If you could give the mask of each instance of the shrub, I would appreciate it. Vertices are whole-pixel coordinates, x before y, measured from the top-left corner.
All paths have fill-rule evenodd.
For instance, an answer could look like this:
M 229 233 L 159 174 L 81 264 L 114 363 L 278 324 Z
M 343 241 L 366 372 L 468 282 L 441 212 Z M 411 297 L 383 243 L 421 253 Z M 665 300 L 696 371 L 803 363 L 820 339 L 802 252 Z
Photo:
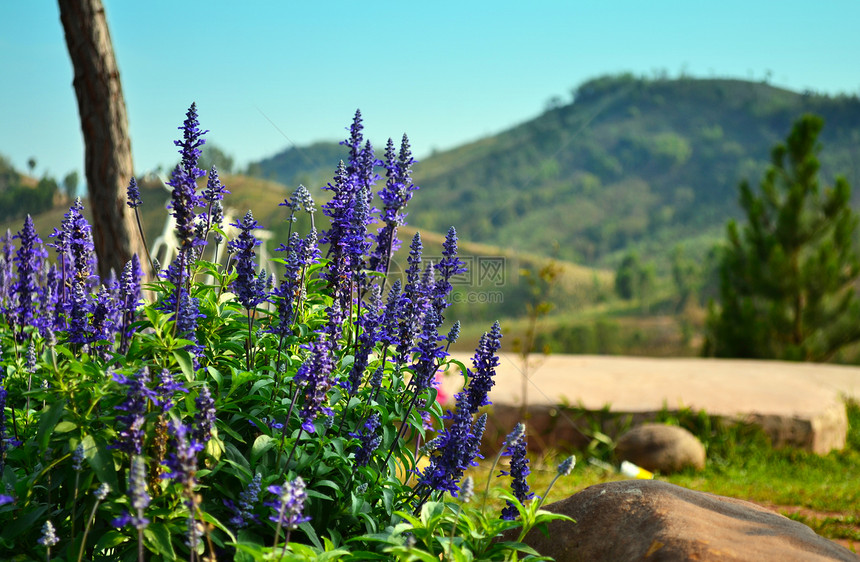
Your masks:
M 404 283 L 386 284 L 388 264 L 413 191 L 410 146 L 405 136 L 398 152 L 389 140 L 383 162 L 376 159 L 357 112 L 348 137 L 349 161 L 338 166 L 322 211 L 329 221 L 325 230 L 291 233 L 280 249 L 278 281 L 256 264 L 257 224 L 251 212 L 233 224 L 240 233 L 231 241 L 224 241 L 222 198 L 227 192 L 213 166 L 205 189 L 198 192 L 196 182 L 208 174 L 197 166 L 204 139 L 192 104 L 177 142 L 182 158 L 169 180 L 178 247 L 167 268 L 133 258 L 118 278 L 97 279 L 90 227 L 77 200 L 47 244 L 38 239 L 29 216 L 18 236 L 4 238 L 0 261 L 0 337 L 3 343 L 0 394 L 0 550 L 3 558 L 83 560 L 205 560 L 429 558 L 507 557 L 529 549 L 520 543 L 493 543 L 500 531 L 522 525 L 523 530 L 554 516 L 539 511 L 539 501 L 523 507 L 529 491 L 522 471 L 515 472 L 514 495 L 508 494 L 507 520 L 451 500 L 465 485 L 462 472 L 477 459 L 486 416 L 478 416 L 493 382 L 501 333 L 497 322 L 481 339 L 470 368 L 449 359 L 448 348 L 458 337 L 459 324 L 441 336 L 451 277 L 463 271 L 453 227 L 448 233 L 439 264 L 425 263 L 419 234 L 413 239 Z M 436 399 L 435 376 L 442 369 L 461 370 L 467 381 L 453 408 L 445 413 Z M 285 204 L 290 218 L 317 211 L 308 191 L 301 186 Z M 229 253 L 227 267 L 201 259 L 207 243 Z M 379 210 L 372 208 L 378 166 L 385 170 Z M 132 180 L 128 204 L 136 210 L 141 196 Z

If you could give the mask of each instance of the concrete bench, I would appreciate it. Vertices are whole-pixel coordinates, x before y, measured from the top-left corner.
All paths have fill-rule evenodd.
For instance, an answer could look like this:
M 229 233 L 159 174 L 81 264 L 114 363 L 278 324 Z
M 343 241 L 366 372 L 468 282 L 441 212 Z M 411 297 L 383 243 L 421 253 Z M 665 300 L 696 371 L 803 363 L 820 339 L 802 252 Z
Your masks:
M 637 421 L 652 419 L 660 410 L 678 411 L 687 408 L 725 419 L 751 422 L 763 428 L 775 446 L 791 445 L 822 454 L 845 447 L 847 425 L 844 398 L 860 399 L 860 368 L 837 365 L 767 361 L 678 358 L 665 359 L 633 357 L 573 355 L 532 355 L 528 382 L 528 413 L 529 435 L 541 434 L 544 447 L 582 446 L 585 437 L 579 429 L 589 429 L 568 415 L 576 408 L 597 413 L 606 408 L 614 415 L 630 414 Z M 492 441 L 507 433 L 521 417 L 523 369 L 519 355 L 502 353 L 491 398 L 494 405 L 490 419 Z M 442 388 L 452 396 L 462 384 L 462 377 L 446 376 Z M 456 358 L 471 367 L 470 355 L 456 354 Z

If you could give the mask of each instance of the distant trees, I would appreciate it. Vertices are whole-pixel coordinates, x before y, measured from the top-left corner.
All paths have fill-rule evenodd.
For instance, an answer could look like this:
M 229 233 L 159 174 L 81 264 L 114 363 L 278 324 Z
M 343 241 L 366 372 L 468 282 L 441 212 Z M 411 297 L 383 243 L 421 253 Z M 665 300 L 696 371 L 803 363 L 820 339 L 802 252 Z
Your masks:
M 214 165 L 220 174 L 232 174 L 234 171 L 234 166 L 235 162 L 233 157 L 218 146 L 214 144 L 207 142 L 202 149 L 202 153 L 199 160 L 198 165 L 202 170 L 209 170 Z
M 79 175 L 77 171 L 70 171 L 63 179 L 62 184 L 65 194 L 67 198 L 72 199 L 76 197 L 77 189 L 79 181 Z
M 615 283 L 615 291 L 618 296 L 625 300 L 631 300 L 636 296 L 641 269 L 638 256 L 635 252 L 628 252 L 624 257 L 616 272 Z
M 0 221 L 24 218 L 28 213 L 35 214 L 51 209 L 53 205 L 55 196 L 58 192 L 57 182 L 52 178 L 46 176 L 40 179 L 34 187 L 30 179 L 24 180 L 21 175 L 14 169 L 10 161 L 0 154 Z
M 655 279 L 655 271 L 652 263 L 641 263 L 637 252 L 629 251 L 624 257 L 616 272 L 615 285 L 615 292 L 621 299 L 628 300 L 639 299 L 642 310 L 648 310 L 648 299 L 651 295 Z
M 705 349 L 705 354 L 723 357 L 771 358 L 788 360 L 827 361 L 846 345 L 860 341 L 860 302 L 855 285 L 860 275 L 860 260 L 854 238 L 859 218 L 850 208 L 850 186 L 843 177 L 836 179 L 834 187 L 826 189 L 819 185 L 818 135 L 824 123 L 820 117 L 806 115 L 795 123 L 784 144 L 778 144 L 772 151 L 772 162 L 756 192 L 745 181 L 740 184 L 740 203 L 748 221 L 742 230 L 734 220 L 727 225 L 728 242 L 720 256 L 720 307 L 712 305 L 709 311 Z

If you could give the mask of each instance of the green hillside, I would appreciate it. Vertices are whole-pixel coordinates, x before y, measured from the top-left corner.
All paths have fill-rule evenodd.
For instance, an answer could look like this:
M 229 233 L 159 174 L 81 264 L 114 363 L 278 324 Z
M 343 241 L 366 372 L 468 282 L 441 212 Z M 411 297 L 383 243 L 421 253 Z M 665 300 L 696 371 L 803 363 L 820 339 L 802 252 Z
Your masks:
M 795 118 L 808 111 L 824 116 L 822 171 L 826 182 L 836 173 L 844 174 L 856 187 L 860 172 L 860 99 L 797 94 L 763 84 L 729 80 L 672 80 L 652 81 L 623 76 L 596 79 L 579 87 L 573 103 L 552 109 L 535 119 L 493 137 L 432 157 L 417 167 L 415 181 L 434 196 L 415 200 L 412 215 L 417 226 L 442 231 L 448 223 L 458 224 L 464 238 L 545 253 L 557 243 L 560 257 L 593 264 L 607 264 L 611 253 L 639 246 L 641 255 L 666 254 L 675 243 L 722 235 L 727 217 L 738 215 L 737 183 L 745 177 L 756 183 L 769 160 L 770 147 L 784 138 Z
M 491 137 L 428 158 L 418 163 L 413 178 L 423 191 L 410 205 L 410 222 L 414 226 L 440 233 L 455 224 L 462 238 L 549 256 L 557 245 L 559 258 L 587 264 L 615 267 L 622 252 L 635 247 L 644 258 L 656 258 L 665 265 L 670 249 L 683 240 L 687 253 L 701 257 L 723 233 L 726 219 L 738 215 L 737 184 L 743 177 L 757 183 L 768 161 L 771 147 L 785 137 L 794 119 L 808 111 L 824 116 L 822 176 L 828 184 L 836 172 L 845 176 L 856 188 L 860 182 L 860 100 L 856 97 L 832 97 L 787 91 L 762 83 L 723 79 L 648 80 L 622 75 L 595 79 L 579 86 L 571 104 L 558 104 L 535 119 Z M 320 143 L 304 149 L 292 149 L 260 163 L 262 174 L 294 187 L 303 178 L 331 177 L 331 162 L 345 156 L 345 150 L 333 143 Z M 306 162 L 326 162 L 322 169 Z M 860 201 L 860 188 L 854 199 Z
M 303 147 L 292 147 L 275 155 L 250 166 L 249 171 L 261 177 L 277 181 L 293 189 L 301 183 L 309 188 L 322 186 L 331 180 L 335 167 L 340 159 L 345 161 L 348 157 L 347 150 L 336 142 L 318 142 L 309 146 Z

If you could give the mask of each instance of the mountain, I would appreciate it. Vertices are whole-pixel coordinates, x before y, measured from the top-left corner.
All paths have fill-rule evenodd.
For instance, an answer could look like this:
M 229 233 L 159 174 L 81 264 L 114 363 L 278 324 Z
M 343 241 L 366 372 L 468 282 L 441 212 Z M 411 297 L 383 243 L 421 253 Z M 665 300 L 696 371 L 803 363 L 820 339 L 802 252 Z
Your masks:
M 453 223 L 463 239 L 595 265 L 614 266 L 631 247 L 645 257 L 667 258 L 674 245 L 683 242 L 688 252 L 701 257 L 723 233 L 727 218 L 740 216 L 736 188 L 743 178 L 756 185 L 769 162 L 771 147 L 785 138 L 794 120 L 807 111 L 825 118 L 821 156 L 824 185 L 830 185 L 835 174 L 844 175 L 855 188 L 855 202 L 860 201 L 860 102 L 856 96 L 825 96 L 809 92 L 797 93 L 763 83 L 726 79 L 647 79 L 624 75 L 600 77 L 580 85 L 569 104 L 558 103 L 536 118 L 498 134 L 427 158 L 416 165 L 413 181 L 422 189 L 410 205 L 410 225 L 442 233 Z M 293 149 L 260 163 L 263 175 L 294 186 L 298 177 L 331 176 L 331 160 L 345 157 L 345 150 L 333 143 L 320 143 L 302 150 L 308 157 Z M 304 166 L 318 151 L 326 167 Z
M 277 181 L 293 189 L 301 184 L 309 188 L 322 186 L 331 180 L 337 163 L 348 158 L 348 151 L 336 142 L 326 142 L 322 141 L 303 147 L 294 146 L 256 164 L 249 167 L 249 171 L 253 172 L 261 177 Z

